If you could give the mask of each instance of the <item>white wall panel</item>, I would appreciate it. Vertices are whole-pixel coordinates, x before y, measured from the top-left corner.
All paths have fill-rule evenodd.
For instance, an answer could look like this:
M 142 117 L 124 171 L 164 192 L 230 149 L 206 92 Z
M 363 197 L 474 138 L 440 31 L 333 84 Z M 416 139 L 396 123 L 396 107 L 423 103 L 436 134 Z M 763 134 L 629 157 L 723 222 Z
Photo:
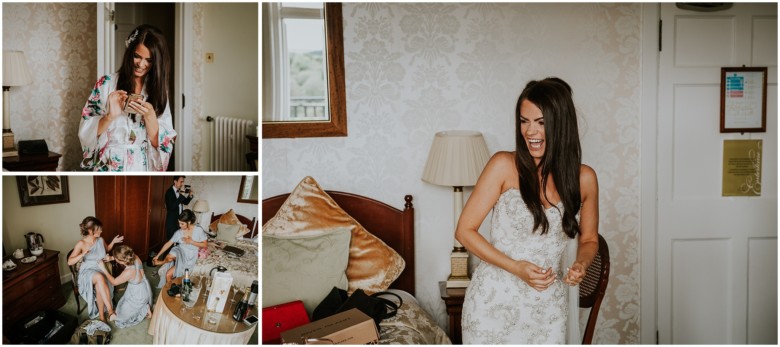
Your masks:
M 731 255 L 730 241 L 726 239 L 705 239 L 701 240 L 677 240 L 673 241 L 672 266 L 672 344 L 701 344 L 722 343 L 729 340 L 727 334 L 729 330 L 731 310 L 728 305 L 731 276 L 729 259 Z
M 777 329 L 778 325 L 777 310 L 777 297 L 778 293 L 777 286 L 778 275 L 777 256 L 777 237 L 770 238 L 750 238 L 748 242 L 748 310 L 747 314 L 748 344 L 777 344 Z
M 752 25 L 752 66 L 777 66 L 777 51 L 776 46 L 778 38 L 777 35 L 777 17 L 754 17 Z
M 675 199 L 695 199 L 708 198 L 720 196 L 721 176 L 721 139 L 719 132 L 719 103 L 710 101 L 719 99 L 719 85 L 677 85 L 674 89 L 674 136 L 673 153 L 674 157 L 673 176 L 673 194 Z
M 734 20 L 731 16 L 721 17 L 680 16 L 675 19 L 675 66 L 730 66 L 733 60 Z

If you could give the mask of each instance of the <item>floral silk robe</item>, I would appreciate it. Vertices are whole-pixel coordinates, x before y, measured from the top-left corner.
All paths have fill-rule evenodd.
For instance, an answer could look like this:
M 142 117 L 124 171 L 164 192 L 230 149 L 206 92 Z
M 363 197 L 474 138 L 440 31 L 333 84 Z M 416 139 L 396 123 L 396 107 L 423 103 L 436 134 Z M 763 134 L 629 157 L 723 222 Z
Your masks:
M 79 137 L 81 142 L 83 157 L 80 168 L 97 171 L 166 171 L 173 149 L 174 140 L 177 134 L 172 125 L 172 116 L 168 104 L 162 115 L 158 115 L 159 130 L 158 135 L 158 148 L 153 147 L 147 136 L 145 124 L 141 115 L 137 114 L 134 122 L 125 111 L 114 121 L 102 135 L 97 135 L 99 120 L 108 114 L 108 94 L 116 90 L 118 73 L 114 73 L 100 78 L 95 85 L 88 100 L 82 112 L 79 128 Z M 148 98 L 145 87 L 141 93 Z

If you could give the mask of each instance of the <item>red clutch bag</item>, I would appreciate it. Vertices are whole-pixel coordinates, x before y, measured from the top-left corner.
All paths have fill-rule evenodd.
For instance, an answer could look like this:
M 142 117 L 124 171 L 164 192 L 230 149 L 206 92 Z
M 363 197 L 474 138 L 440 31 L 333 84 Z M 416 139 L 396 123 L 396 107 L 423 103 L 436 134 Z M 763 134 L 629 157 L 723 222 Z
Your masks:
M 281 344 L 280 334 L 285 331 L 304 325 L 309 323 L 309 318 L 302 301 L 300 300 L 269 307 L 263 308 L 262 315 L 262 344 Z

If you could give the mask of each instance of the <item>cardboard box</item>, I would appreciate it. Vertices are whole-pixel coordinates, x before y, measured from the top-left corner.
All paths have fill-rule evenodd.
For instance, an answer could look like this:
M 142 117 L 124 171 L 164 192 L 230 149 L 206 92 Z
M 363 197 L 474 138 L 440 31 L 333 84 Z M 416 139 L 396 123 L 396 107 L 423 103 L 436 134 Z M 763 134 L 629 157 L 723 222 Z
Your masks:
M 306 344 L 306 339 L 319 339 L 309 343 L 316 344 L 347 344 L 351 345 L 368 344 L 376 344 L 379 340 L 379 334 L 372 318 L 355 308 L 313 322 L 284 332 L 281 335 L 283 344 Z

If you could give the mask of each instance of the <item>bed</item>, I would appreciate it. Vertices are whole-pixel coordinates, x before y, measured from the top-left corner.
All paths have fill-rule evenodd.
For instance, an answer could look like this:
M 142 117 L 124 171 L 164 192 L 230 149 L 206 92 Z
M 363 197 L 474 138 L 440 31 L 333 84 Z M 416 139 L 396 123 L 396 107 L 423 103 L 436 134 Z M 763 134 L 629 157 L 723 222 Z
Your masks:
M 211 270 L 218 266 L 222 266 L 228 269 L 234 279 L 234 283 L 240 286 L 241 289 L 251 286 L 252 282 L 258 280 L 258 243 L 250 238 L 240 238 L 235 241 L 229 243 L 230 245 L 244 250 L 244 255 L 240 257 L 236 257 L 231 253 L 225 252 L 221 249 L 227 242 L 217 241 L 210 239 L 208 243 L 208 256 L 205 258 L 199 258 L 193 271 L 193 276 L 208 276 Z M 211 222 L 222 221 L 229 219 L 233 220 L 233 223 L 239 223 L 247 226 L 247 236 L 253 235 L 257 228 L 255 218 L 250 219 L 244 216 L 237 214 L 232 214 L 231 210 L 224 214 L 212 215 Z M 238 220 L 233 219 L 233 215 Z
M 415 291 L 414 218 L 413 198 L 410 194 L 404 197 L 404 209 L 400 210 L 370 198 L 350 193 L 334 191 L 325 191 L 340 207 L 372 234 L 382 240 L 402 257 L 406 264 L 400 275 L 390 286 L 389 290 L 398 293 L 404 298 L 404 302 L 395 317 L 383 320 L 380 325 L 380 344 L 452 344 L 445 333 L 425 310 L 419 305 L 414 297 Z M 269 220 L 275 216 L 290 194 L 284 194 L 263 200 L 262 207 L 262 220 L 264 227 Z

